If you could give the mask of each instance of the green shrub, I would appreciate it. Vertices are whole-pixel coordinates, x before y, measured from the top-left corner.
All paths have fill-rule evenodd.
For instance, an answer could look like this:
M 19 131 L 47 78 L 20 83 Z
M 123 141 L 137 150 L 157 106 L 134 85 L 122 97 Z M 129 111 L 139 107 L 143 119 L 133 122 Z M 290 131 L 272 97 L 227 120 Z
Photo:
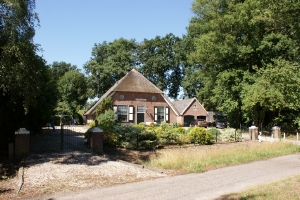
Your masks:
M 161 126 L 163 130 L 165 130 L 169 129 L 169 125 L 165 122 L 167 121 L 162 121 L 160 125 L 160 128 Z
M 221 134 L 220 137 L 222 141 L 227 142 L 232 142 L 236 141 L 238 142 L 242 141 L 242 136 L 241 132 L 237 132 L 235 129 L 231 128 L 228 128 L 223 131 L 225 132 Z
M 93 122 L 90 122 L 89 127 L 89 129 L 93 128 L 96 124 L 95 121 L 91 121 Z
M 158 136 L 159 143 L 164 144 L 174 143 L 176 142 L 178 137 L 178 133 L 171 127 L 167 125 L 164 125 L 159 127 L 154 130 L 156 134 L 157 138 Z
M 212 128 L 207 131 L 212 135 L 215 140 L 217 136 L 218 139 L 219 137 L 221 134 L 221 133 L 218 129 L 214 128 Z
M 119 126 L 114 126 L 114 131 L 118 137 L 118 144 L 122 147 L 132 149 L 153 149 L 156 147 L 158 139 L 154 130 L 149 130 L 144 127 L 145 126 L 137 125 L 117 125 Z
M 115 114 L 113 110 L 106 110 L 104 113 L 104 114 L 99 115 L 97 118 L 99 125 L 99 127 L 103 129 L 105 131 L 111 132 L 113 128 L 113 126 L 115 122 Z
M 172 127 L 175 128 L 182 127 L 182 125 L 178 122 L 174 122 L 173 124 L 172 122 Z
M 191 141 L 191 137 L 187 134 L 178 134 L 178 136 L 176 142 L 181 145 L 184 144 L 189 144 L 193 141 Z
M 142 130 L 145 130 L 146 128 L 146 126 L 144 122 L 142 122 L 138 124 L 134 124 L 131 126 L 139 128 Z
M 212 144 L 212 140 L 213 138 L 211 134 L 205 129 L 202 127 L 194 127 L 188 134 L 191 140 L 192 141 L 196 142 L 196 143 L 204 145 L 205 144 Z
M 176 128 L 173 130 L 178 134 L 185 134 L 186 132 L 186 130 L 184 128 L 180 127 Z
M 103 146 L 106 147 L 112 148 L 113 146 L 113 148 L 116 147 L 118 141 L 118 137 L 115 133 L 111 132 L 104 132 L 103 135 Z

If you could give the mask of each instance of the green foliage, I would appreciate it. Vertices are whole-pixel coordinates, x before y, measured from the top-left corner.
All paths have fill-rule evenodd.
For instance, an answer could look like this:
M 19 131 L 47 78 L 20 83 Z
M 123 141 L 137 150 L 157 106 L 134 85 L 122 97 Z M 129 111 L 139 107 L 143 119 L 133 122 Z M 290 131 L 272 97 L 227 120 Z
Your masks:
M 178 96 L 180 89 L 181 81 L 183 76 L 182 67 L 185 63 L 185 57 L 186 55 L 183 50 L 181 44 L 181 38 L 177 37 L 170 33 L 163 37 L 157 36 L 153 39 L 148 40 L 144 39 L 143 43 L 140 44 L 137 54 L 140 64 L 139 71 L 149 80 L 156 85 L 159 89 L 164 90 L 168 90 L 169 93 L 168 96 L 175 98 Z
M 86 72 L 89 76 L 88 79 L 89 87 L 92 91 L 90 98 L 96 97 L 100 97 L 114 84 L 121 78 L 126 74 L 126 70 L 132 68 L 135 64 L 136 59 L 134 57 L 136 51 L 137 45 L 135 40 L 128 40 L 121 38 L 108 43 L 105 41 L 100 44 L 95 44 L 92 50 L 92 57 L 90 61 L 88 61 L 84 68 Z
M 95 112 L 96 116 L 100 116 L 98 115 L 105 113 L 106 110 L 112 110 L 113 108 L 112 104 L 112 100 L 110 96 L 103 98 L 99 105 L 97 107 Z
M 235 131 L 237 130 L 232 128 L 228 128 L 224 130 L 224 134 L 223 132 L 220 137 L 222 141 L 227 142 L 241 142 L 242 140 L 242 133 L 238 131 Z
M 113 130 L 113 126 L 115 122 L 115 114 L 113 110 L 106 110 L 104 113 L 104 114 L 99 115 L 97 118 L 97 119 L 99 123 L 99 127 L 103 129 L 103 130 L 107 132 L 111 132 Z
M 78 70 L 76 65 L 71 65 L 71 63 L 61 62 L 56 62 L 56 61 L 51 64 L 51 69 L 53 76 L 53 80 L 57 81 L 62 77 L 63 77 L 66 72 L 71 71 L 81 71 L 79 70 Z
M 118 141 L 119 145 L 125 148 L 136 149 L 155 149 L 158 139 L 154 131 L 152 130 L 147 130 L 143 127 L 139 125 L 132 126 L 130 125 L 116 125 L 118 126 L 114 126 L 114 131 L 115 133 L 118 137 Z
M 57 108 L 56 109 L 59 114 L 67 114 L 71 116 L 72 116 L 86 103 L 87 97 L 86 93 L 87 91 L 87 81 L 85 77 L 82 73 L 72 70 L 74 71 L 69 71 L 67 72 L 59 79 L 58 84 L 58 89 L 61 98 Z
M 178 134 L 178 137 L 176 138 L 176 142 L 181 145 L 184 144 L 190 144 L 192 141 L 191 137 L 187 134 Z
M 218 136 L 222 134 L 221 133 L 218 129 L 214 128 L 212 128 L 207 131 L 212 135 L 215 140 L 217 136 L 218 137 L 220 137 Z
M 174 122 L 174 124 L 173 122 L 171 126 L 174 128 L 182 127 L 182 125 L 178 122 Z
M 90 129 L 96 126 L 96 125 L 95 121 L 91 121 L 89 124 L 89 129 Z
M 227 114 L 230 125 L 236 127 L 245 121 L 250 122 L 254 121 L 257 126 L 266 121 L 270 122 L 282 115 L 281 124 L 290 116 L 286 113 L 295 111 L 299 112 L 299 93 L 297 88 L 299 84 L 299 59 L 300 29 L 298 20 L 293 21 L 300 8 L 300 4 L 292 1 L 284 0 L 276 3 L 270 0 L 261 1 L 257 0 L 245 1 L 194 0 L 191 10 L 196 14 L 190 21 L 188 29 L 188 35 L 184 38 L 186 45 L 190 49 L 188 57 L 189 61 L 193 66 L 184 69 L 185 75 L 182 83 L 184 91 L 190 96 L 195 96 L 211 110 L 218 110 Z
M 41 69 L 41 73 L 43 77 L 44 82 L 40 83 L 39 88 L 39 89 L 36 93 L 36 104 L 32 105 L 27 108 L 27 112 L 25 116 L 25 122 L 24 126 L 33 133 L 35 133 L 39 132 L 41 128 L 51 121 L 51 116 L 54 116 L 54 110 L 56 106 L 57 101 L 59 97 L 58 92 L 56 86 L 56 84 L 51 78 L 52 73 L 48 67 L 45 67 Z
M 199 144 L 203 145 L 212 144 L 212 142 L 213 136 L 205 129 L 201 127 L 194 127 L 188 134 L 189 138 L 190 136 L 191 141 L 193 141 Z
M 35 33 L 35 26 L 38 25 L 38 15 L 34 12 L 35 4 L 35 0 L 6 0 L 0 2 L 0 79 L 0 152 L 7 152 L 8 142 L 14 140 L 14 131 L 22 127 L 27 127 L 35 131 L 46 121 L 52 107 L 54 96 L 50 96 L 52 84 L 47 76 L 46 61 L 36 53 L 39 51 L 38 45 L 34 44 L 33 40 Z M 43 106 L 49 107 L 43 112 Z M 43 89 L 48 93 L 43 95 Z M 43 101 L 49 97 L 49 102 Z
M 186 130 L 182 127 L 177 127 L 179 128 L 175 128 L 173 129 L 175 133 L 180 134 L 185 134 L 186 132 Z
M 141 130 L 145 130 L 146 128 L 145 123 L 141 122 L 143 123 L 135 124 L 132 125 L 132 126 L 140 129 Z

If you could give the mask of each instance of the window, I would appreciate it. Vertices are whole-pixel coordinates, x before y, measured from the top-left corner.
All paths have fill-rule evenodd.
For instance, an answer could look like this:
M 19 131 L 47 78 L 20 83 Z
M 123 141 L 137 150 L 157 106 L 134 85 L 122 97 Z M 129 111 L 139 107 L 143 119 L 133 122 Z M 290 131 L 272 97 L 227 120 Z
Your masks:
M 115 105 L 113 106 L 114 110 L 116 119 L 118 122 L 134 122 L 134 108 L 133 106 L 123 105 Z
M 169 109 L 168 107 L 158 106 L 156 107 L 155 105 L 154 110 L 154 121 L 156 122 L 160 122 L 164 121 L 169 122 Z
M 121 122 L 127 122 L 128 120 L 128 106 L 126 105 L 121 105 L 117 106 L 118 121 Z
M 145 111 L 145 107 L 142 105 L 138 105 L 137 108 L 137 112 L 140 113 L 144 113 Z

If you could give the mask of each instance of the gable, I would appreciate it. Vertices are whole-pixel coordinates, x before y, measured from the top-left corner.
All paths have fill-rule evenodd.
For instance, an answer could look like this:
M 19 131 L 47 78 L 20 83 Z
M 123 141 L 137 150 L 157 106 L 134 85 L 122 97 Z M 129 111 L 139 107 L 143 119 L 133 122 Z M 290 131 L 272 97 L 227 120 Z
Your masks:
M 84 115 L 88 115 L 93 113 L 94 112 L 96 108 L 102 100 L 104 98 L 108 96 L 112 96 L 114 93 L 119 92 L 126 92 L 141 93 L 158 94 L 163 97 L 164 101 L 169 105 L 176 115 L 178 115 L 178 111 L 177 111 L 169 100 L 159 88 L 158 88 L 141 74 L 137 71 L 133 69 L 129 72 L 122 78 L 118 81 L 100 98 L 97 103 L 88 110 Z
M 199 114 L 204 115 L 208 115 L 207 111 L 205 109 L 196 98 L 191 98 L 193 99 L 186 99 L 172 102 L 172 103 L 175 108 L 179 113 L 179 114 L 183 116 L 184 115 L 188 112 L 192 110 L 194 111 L 192 112 L 199 112 Z
M 133 69 L 124 76 L 121 80 L 117 82 L 113 90 L 114 91 L 133 92 L 153 93 L 163 93 L 163 92 L 147 79 L 144 76 L 134 69 Z

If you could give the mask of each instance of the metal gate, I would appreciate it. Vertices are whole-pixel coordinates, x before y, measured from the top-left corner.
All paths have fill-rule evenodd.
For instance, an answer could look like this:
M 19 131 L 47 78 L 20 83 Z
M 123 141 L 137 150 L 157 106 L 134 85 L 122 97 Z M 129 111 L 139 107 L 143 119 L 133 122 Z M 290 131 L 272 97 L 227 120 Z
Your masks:
M 48 128 L 43 128 L 40 134 L 31 135 L 30 142 L 30 153 L 50 153 L 58 152 L 81 151 L 88 151 L 88 147 L 85 143 L 84 134 L 86 132 L 87 128 L 83 126 L 73 125 L 64 125 L 60 126 L 55 126 L 55 130 Z

